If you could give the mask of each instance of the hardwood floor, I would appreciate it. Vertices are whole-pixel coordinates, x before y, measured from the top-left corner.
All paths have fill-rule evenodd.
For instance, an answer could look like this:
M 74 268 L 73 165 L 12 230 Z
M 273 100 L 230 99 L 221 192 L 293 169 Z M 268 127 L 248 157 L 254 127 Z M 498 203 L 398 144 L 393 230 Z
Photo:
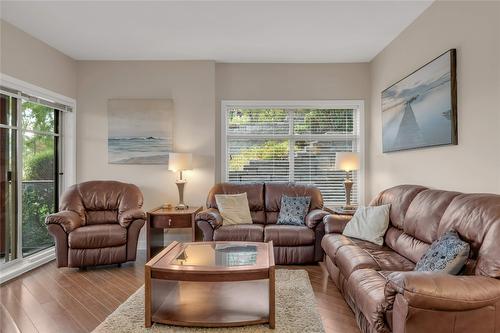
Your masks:
M 124 264 L 121 268 L 114 266 L 94 268 L 83 271 L 68 268 L 58 269 L 53 261 L 0 286 L 0 331 L 5 333 L 18 332 L 62 333 L 81 332 L 90 332 L 143 284 L 145 253 L 141 252 L 136 262 Z M 330 333 L 345 332 L 359 332 L 352 312 L 321 265 L 313 266 L 284 266 L 280 268 L 307 270 L 316 296 L 317 304 L 326 332 Z

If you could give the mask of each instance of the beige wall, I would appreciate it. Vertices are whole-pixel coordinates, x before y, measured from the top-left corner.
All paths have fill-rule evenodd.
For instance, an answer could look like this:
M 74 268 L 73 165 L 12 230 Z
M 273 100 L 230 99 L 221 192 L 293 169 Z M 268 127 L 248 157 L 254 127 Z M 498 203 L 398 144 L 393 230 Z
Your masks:
M 383 188 L 402 183 L 417 183 L 439 188 L 465 191 L 500 192 L 500 109 L 498 101 L 500 94 L 499 42 L 500 20 L 500 3 L 437 2 L 428 9 L 369 64 L 216 64 L 211 61 L 134 61 L 124 62 L 102 61 L 76 61 L 1 20 L 1 72 L 64 95 L 77 99 L 78 135 L 77 175 L 78 181 L 93 179 L 115 179 L 137 183 L 145 193 L 146 209 L 168 200 L 174 202 L 178 199 L 173 174 L 160 166 L 107 165 L 107 124 L 106 103 L 109 98 L 173 98 L 176 111 L 175 149 L 194 152 L 196 170 L 188 174 L 189 180 L 186 190 L 186 201 L 192 204 L 203 204 L 208 189 L 220 176 L 219 152 L 220 148 L 220 100 L 286 100 L 365 99 L 367 134 L 366 144 L 367 170 L 366 199 L 370 198 Z M 380 92 L 387 87 L 449 48 L 458 48 L 458 107 L 459 145 L 382 154 Z
M 207 192 L 214 182 L 215 167 L 214 110 L 214 62 L 204 61 L 78 61 L 78 70 L 77 101 L 78 105 L 77 122 L 77 178 L 79 182 L 95 179 L 113 179 L 133 183 L 139 186 L 145 196 L 145 208 L 148 209 L 166 202 L 177 203 L 178 197 L 175 182 L 175 174 L 162 165 L 124 165 L 108 164 L 107 147 L 108 128 L 107 101 L 112 98 L 173 98 L 175 113 L 174 148 L 178 151 L 192 152 L 194 169 L 185 173 L 188 183 L 185 190 L 185 202 L 195 206 L 205 202 Z
M 7 22 L 0 20 L 0 72 L 43 88 L 71 98 L 76 98 L 76 62 L 71 58 L 33 37 L 20 30 Z
M 372 85 L 371 96 L 372 107 L 369 119 L 369 130 L 367 134 L 367 171 L 368 177 L 366 198 L 372 197 L 381 190 L 394 185 L 407 183 L 424 185 L 442 189 L 470 192 L 485 192 L 500 193 L 500 2 L 442 2 L 435 3 L 405 30 L 370 63 Z M 382 154 L 381 103 L 381 91 L 450 48 L 457 48 L 458 112 L 458 145 L 438 147 Z
M 329 100 L 342 99 L 365 100 L 365 113 L 369 108 L 370 87 L 369 80 L 369 65 L 365 63 L 343 64 L 227 64 L 221 63 L 216 65 L 216 127 L 215 131 L 217 140 L 216 155 L 220 157 L 220 135 L 221 113 L 220 106 L 222 100 Z M 217 169 L 216 179 L 220 180 L 220 159 L 216 160 Z

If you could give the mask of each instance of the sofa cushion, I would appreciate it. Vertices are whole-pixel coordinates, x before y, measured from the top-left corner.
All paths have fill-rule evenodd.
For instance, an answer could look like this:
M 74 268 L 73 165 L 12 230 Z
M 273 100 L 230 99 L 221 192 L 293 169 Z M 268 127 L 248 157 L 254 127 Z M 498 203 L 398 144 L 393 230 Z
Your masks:
M 68 267 L 80 267 L 100 265 L 104 265 L 120 263 L 127 261 L 127 247 L 125 243 L 123 245 L 111 247 L 103 248 L 94 248 L 82 249 L 68 248 Z
M 384 236 L 389 224 L 389 215 L 390 205 L 382 205 L 380 206 L 359 207 L 358 209 L 352 218 L 347 224 L 343 231 L 344 235 L 368 241 L 382 246 L 384 242 Z
M 414 185 L 402 185 L 387 189 L 381 192 L 374 198 L 370 204 L 370 206 L 377 206 L 385 204 L 391 204 L 390 215 L 390 223 L 394 226 L 403 229 L 405 215 L 412 201 L 418 193 L 427 189 L 426 187 Z
M 75 249 L 86 249 L 110 247 L 126 244 L 127 240 L 127 229 L 122 227 L 117 223 L 115 224 L 99 224 L 80 227 L 69 233 L 68 238 L 68 247 Z
M 323 208 L 323 201 L 322 196 L 320 190 L 316 187 L 308 185 L 302 185 L 294 183 L 265 183 L 265 208 L 266 212 L 279 212 L 281 205 L 281 199 L 282 195 L 285 195 L 293 197 L 302 196 L 307 196 L 311 197 L 310 210 Z
M 87 225 L 98 224 L 106 224 L 117 223 L 118 221 L 118 210 L 98 210 L 94 211 L 90 210 L 85 211 L 86 219 L 86 223 Z
M 247 197 L 250 211 L 264 211 L 264 184 L 260 183 L 252 183 L 248 184 L 240 183 L 220 183 L 214 185 L 211 189 L 208 195 L 206 204 L 207 208 L 218 208 L 215 197 L 216 194 L 232 194 L 247 193 Z
M 346 291 L 349 296 L 358 309 L 362 312 L 366 319 L 375 330 L 373 331 L 380 332 L 388 331 L 385 322 L 385 297 L 384 293 L 386 281 L 384 272 L 379 272 L 369 269 L 361 269 L 352 273 L 348 279 L 346 287 Z
M 337 252 L 334 262 L 338 267 L 342 274 L 348 279 L 353 272 L 360 269 L 364 269 L 369 268 L 375 270 L 380 270 L 380 267 L 374 258 L 365 250 L 358 246 L 354 245 L 355 246 L 344 246 L 340 248 Z
M 240 224 L 234 225 L 222 226 L 214 230 L 213 241 L 249 241 L 262 242 L 263 238 L 264 226 L 260 224 Z
M 238 194 L 216 194 L 215 197 L 219 212 L 223 219 L 223 225 L 246 224 L 251 224 L 252 222 L 249 206 L 247 198 L 247 193 L 242 193 Z
M 281 225 L 266 225 L 264 229 L 264 241 L 266 242 L 273 241 L 273 246 L 295 246 L 310 245 L 314 244 L 315 240 L 315 235 L 314 231 L 309 228 L 305 226 Z
M 418 261 L 424 254 L 428 249 L 430 245 L 412 236 L 407 234 L 400 229 L 391 227 L 386 231 L 385 240 L 386 245 L 395 251 L 399 254 L 409 259 L 414 263 Z
M 283 195 L 281 199 L 281 207 L 278 218 L 277 224 L 284 225 L 305 225 L 305 218 L 308 212 L 311 198 L 309 197 L 291 197 Z
M 322 244 L 323 249 L 328 256 L 332 259 L 334 259 L 338 250 L 339 249 L 344 246 L 354 245 L 358 245 L 365 249 L 378 249 L 382 248 L 382 246 L 358 239 L 345 236 L 345 235 L 333 233 L 334 234 L 328 234 L 323 237 Z
M 429 244 L 436 240 L 440 221 L 445 211 L 451 202 L 460 193 L 456 192 L 427 189 L 420 192 L 414 198 L 409 207 L 405 216 L 404 229 L 405 233 Z
M 436 271 L 455 275 L 459 273 L 468 259 L 470 248 L 469 244 L 461 240 L 455 231 L 449 231 L 433 243 L 429 249 L 420 260 L 416 263 L 415 271 Z
M 379 266 L 381 271 L 410 271 L 414 269 L 415 265 L 414 263 L 403 256 L 399 254 L 393 250 L 385 246 L 378 249 L 368 248 L 363 249 L 368 252 L 370 256 L 372 256 Z
M 339 234 L 328 234 L 323 238 L 322 245 L 325 252 L 338 267 L 344 276 L 347 278 L 355 271 L 359 269 L 370 268 L 374 270 L 391 271 L 411 271 L 415 267 L 414 263 L 402 256 L 388 247 L 374 244 L 369 242 L 347 237 Z

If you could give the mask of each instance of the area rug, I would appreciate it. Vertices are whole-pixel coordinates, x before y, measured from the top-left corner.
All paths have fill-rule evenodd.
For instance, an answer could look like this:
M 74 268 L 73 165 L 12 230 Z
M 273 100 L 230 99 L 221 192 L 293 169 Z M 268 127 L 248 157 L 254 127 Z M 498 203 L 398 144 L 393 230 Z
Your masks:
M 323 333 L 324 329 L 316 305 L 315 297 L 306 270 L 291 270 L 281 269 L 276 271 L 276 327 L 273 331 L 266 325 L 256 325 L 227 328 L 189 328 L 155 324 L 149 329 L 144 327 L 144 287 L 142 287 L 109 316 L 92 333 L 123 333 L 127 332 L 156 333 L 220 333 L 233 332 L 237 333 L 262 332 L 291 333 Z

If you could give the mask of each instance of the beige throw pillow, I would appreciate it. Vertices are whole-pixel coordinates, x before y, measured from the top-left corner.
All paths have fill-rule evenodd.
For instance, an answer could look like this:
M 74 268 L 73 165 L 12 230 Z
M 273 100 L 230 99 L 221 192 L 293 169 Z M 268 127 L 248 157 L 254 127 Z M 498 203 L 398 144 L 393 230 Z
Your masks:
M 351 220 L 347 224 L 343 232 L 343 235 L 371 242 L 382 246 L 384 242 L 384 236 L 389 224 L 389 215 L 390 205 L 381 205 L 383 206 L 359 207 Z
M 249 205 L 246 191 L 245 193 L 225 195 L 220 194 L 216 194 L 215 197 L 218 209 L 223 219 L 223 225 L 248 224 L 252 224 L 252 220 L 249 208 Z

